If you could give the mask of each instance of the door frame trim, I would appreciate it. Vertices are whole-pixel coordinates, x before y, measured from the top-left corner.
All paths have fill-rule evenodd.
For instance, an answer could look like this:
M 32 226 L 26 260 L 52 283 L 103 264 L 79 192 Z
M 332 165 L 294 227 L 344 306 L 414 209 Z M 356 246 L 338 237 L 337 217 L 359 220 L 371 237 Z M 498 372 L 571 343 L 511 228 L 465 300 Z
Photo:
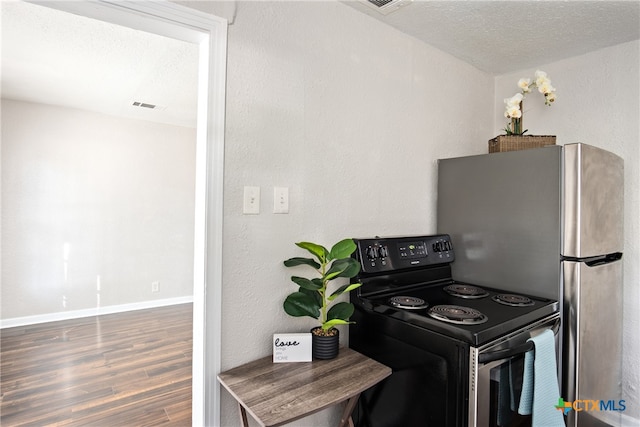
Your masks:
M 192 426 L 220 426 L 220 387 L 216 379 L 221 363 L 221 309 L 223 214 L 224 140 L 226 91 L 227 20 L 219 17 L 164 0 L 150 0 L 127 1 L 100 0 L 68 1 L 26 0 L 32 3 L 79 15 L 197 44 L 199 45 L 198 104 L 197 120 L 194 257 L 192 395 Z

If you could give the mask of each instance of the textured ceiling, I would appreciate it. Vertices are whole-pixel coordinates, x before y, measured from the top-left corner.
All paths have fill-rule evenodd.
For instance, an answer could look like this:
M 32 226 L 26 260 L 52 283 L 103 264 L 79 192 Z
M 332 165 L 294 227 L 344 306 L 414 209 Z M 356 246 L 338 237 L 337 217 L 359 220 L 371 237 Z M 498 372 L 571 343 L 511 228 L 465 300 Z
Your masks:
M 453 0 L 445 1 L 416 0 L 385 16 L 358 1 L 346 1 L 349 5 L 369 15 L 485 71 L 497 75 L 537 66 L 640 38 L 640 1 L 605 1 L 601 0 L 581 1 L 565 1 L 561 0 L 545 1 L 514 0 L 506 1 L 467 1 Z
M 2 27 L 2 97 L 60 105 L 105 113 L 185 126 L 195 126 L 197 86 L 197 49 L 195 45 L 78 16 L 36 5 L 9 0 L 0 0 Z M 530 68 L 640 38 L 640 0 L 618 1 L 593 0 L 589 1 L 562 0 L 546 1 L 513 0 L 507 1 L 415 0 L 397 11 L 385 16 L 359 1 L 346 0 L 345 4 L 494 75 Z M 151 110 L 131 106 L 136 101 L 158 105 L 157 109 Z
M 79 16 L 45 7 L 22 2 L 0 0 L 2 17 L 2 97 L 7 98 L 83 109 L 109 114 L 183 126 L 196 127 L 198 50 L 197 45 Z M 155 109 L 133 107 L 134 101 L 157 105 Z

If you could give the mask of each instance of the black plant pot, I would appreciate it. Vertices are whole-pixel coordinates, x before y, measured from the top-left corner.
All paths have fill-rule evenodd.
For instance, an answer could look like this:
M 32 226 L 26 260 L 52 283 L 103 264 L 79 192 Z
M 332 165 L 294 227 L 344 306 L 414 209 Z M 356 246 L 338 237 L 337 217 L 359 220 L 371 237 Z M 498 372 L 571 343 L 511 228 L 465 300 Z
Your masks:
M 312 355 L 313 359 L 329 360 L 337 357 L 339 348 L 339 331 L 335 328 L 335 335 L 327 336 L 316 335 L 313 331 L 320 328 L 319 327 L 311 329 L 312 337 Z

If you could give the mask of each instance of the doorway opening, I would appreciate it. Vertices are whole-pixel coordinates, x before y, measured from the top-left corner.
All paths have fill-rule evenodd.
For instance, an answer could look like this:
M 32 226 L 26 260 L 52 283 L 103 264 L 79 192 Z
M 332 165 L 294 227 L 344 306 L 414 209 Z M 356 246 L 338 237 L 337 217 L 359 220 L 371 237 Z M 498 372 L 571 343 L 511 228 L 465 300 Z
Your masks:
M 195 187 L 193 263 L 193 354 L 192 419 L 193 425 L 219 425 L 219 388 L 215 379 L 220 363 L 220 335 L 221 311 L 220 302 L 222 251 L 222 192 L 224 129 L 224 100 L 226 60 L 226 20 L 169 2 L 148 1 L 134 2 L 58 2 L 45 1 L 32 3 L 71 13 L 195 44 L 198 48 L 198 83 L 195 163 Z M 96 286 L 100 290 L 101 278 L 97 277 Z M 65 254 L 73 250 L 65 245 Z M 156 288 L 162 284 L 152 283 Z

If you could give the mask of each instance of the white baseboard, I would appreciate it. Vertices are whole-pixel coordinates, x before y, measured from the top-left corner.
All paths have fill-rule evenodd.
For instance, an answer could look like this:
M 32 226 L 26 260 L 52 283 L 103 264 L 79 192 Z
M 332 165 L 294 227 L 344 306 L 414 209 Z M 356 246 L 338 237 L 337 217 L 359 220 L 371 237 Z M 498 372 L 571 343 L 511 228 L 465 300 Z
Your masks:
M 153 300 L 135 303 L 101 307 L 63 312 L 50 313 L 46 314 L 5 319 L 0 319 L 0 329 L 50 322 L 87 317 L 152 308 L 193 302 L 193 296 L 186 296 L 173 298 Z

